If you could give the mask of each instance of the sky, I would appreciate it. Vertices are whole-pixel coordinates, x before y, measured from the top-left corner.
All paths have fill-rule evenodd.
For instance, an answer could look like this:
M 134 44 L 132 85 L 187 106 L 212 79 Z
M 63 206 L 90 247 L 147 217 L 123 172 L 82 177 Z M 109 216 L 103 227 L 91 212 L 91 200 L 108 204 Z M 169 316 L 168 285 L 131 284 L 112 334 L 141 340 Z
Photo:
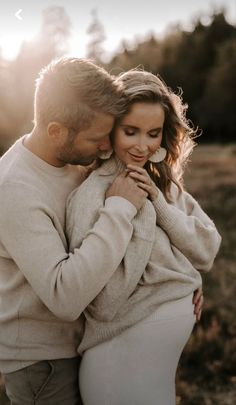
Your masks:
M 39 1 L 27 0 L 0 0 L 0 46 L 3 58 L 12 59 L 16 57 L 23 40 L 32 40 L 39 32 L 42 20 L 42 10 L 51 6 L 60 6 L 64 8 L 71 21 L 71 36 L 69 54 L 79 57 L 86 56 L 86 46 L 89 41 L 89 37 L 86 31 L 92 20 L 91 10 L 96 9 L 98 18 L 104 26 L 106 38 L 104 43 L 104 47 L 108 55 L 111 55 L 119 50 L 122 40 L 125 40 L 132 44 L 135 40 L 144 38 L 148 33 L 152 32 L 158 36 L 162 36 L 172 26 L 179 23 L 186 29 L 191 29 L 191 24 L 200 16 L 205 16 L 203 22 L 207 23 L 207 15 L 224 7 L 226 11 L 226 17 L 230 23 L 236 24 L 236 0 L 118 0 L 114 1 L 110 0 L 43 0 Z M 19 11 L 18 18 L 14 15 Z

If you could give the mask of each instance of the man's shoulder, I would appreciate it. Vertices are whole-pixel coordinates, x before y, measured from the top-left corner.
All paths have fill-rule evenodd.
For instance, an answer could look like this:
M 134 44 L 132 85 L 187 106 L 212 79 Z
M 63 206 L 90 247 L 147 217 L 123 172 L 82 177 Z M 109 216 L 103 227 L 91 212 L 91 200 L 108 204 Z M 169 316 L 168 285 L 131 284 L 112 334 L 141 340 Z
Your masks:
M 18 146 L 19 142 L 18 140 L 0 159 L 0 193 L 8 196 L 12 194 L 22 196 L 29 191 L 34 189 L 35 193 L 35 185 L 33 180 L 34 176 L 33 170 L 27 164 L 21 154 Z
M 4 153 L 0 159 L 0 184 L 10 181 L 13 179 L 16 181 L 18 174 L 20 170 L 19 166 L 21 165 L 17 151 L 17 143 L 16 143 L 11 147 Z

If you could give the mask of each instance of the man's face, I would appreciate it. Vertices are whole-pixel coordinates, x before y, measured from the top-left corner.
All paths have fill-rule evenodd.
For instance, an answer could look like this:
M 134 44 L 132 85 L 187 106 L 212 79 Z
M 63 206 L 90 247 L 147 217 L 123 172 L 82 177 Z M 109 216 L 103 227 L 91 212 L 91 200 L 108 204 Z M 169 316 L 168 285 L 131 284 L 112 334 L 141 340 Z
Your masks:
M 88 165 L 92 163 L 96 158 L 99 151 L 105 151 L 111 149 L 109 135 L 112 129 L 114 122 L 114 118 L 109 114 L 98 113 L 95 117 L 92 122 L 90 127 L 88 129 L 79 131 L 78 134 L 71 139 L 68 134 L 66 141 L 62 144 L 57 152 L 57 157 L 58 161 L 65 164 L 68 163 L 74 165 Z

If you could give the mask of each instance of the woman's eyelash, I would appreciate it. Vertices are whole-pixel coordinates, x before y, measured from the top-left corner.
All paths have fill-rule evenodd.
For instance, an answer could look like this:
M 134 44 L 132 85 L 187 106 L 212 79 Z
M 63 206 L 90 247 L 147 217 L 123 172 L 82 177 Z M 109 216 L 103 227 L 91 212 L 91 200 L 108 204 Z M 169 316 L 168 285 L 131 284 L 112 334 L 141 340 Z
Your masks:
M 161 130 L 157 130 L 157 131 L 150 133 L 149 134 L 150 136 L 154 138 L 159 136 L 161 134 Z
M 124 128 L 124 133 L 128 136 L 136 135 L 135 134 L 135 130 L 129 129 Z M 157 138 L 160 135 L 161 131 L 159 130 L 148 134 L 149 136 L 153 138 Z
M 134 135 L 135 132 L 131 130 L 124 130 L 125 134 L 128 135 Z
M 150 133 L 149 136 L 153 138 L 155 138 L 159 136 L 159 132 L 155 132 L 157 133 Z

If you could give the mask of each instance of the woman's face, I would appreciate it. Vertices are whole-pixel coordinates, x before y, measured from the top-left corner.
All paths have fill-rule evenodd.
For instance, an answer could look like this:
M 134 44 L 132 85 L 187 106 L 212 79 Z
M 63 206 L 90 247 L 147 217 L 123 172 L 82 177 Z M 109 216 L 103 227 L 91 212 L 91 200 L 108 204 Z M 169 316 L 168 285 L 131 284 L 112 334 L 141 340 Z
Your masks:
M 117 126 L 114 133 L 114 137 L 113 148 L 116 154 L 121 161 L 126 164 L 134 164 L 138 166 L 143 167 L 153 153 L 154 154 L 160 145 L 162 140 L 163 127 L 165 118 L 163 107 L 159 103 L 141 102 L 136 102 L 131 107 L 130 111 L 121 121 Z

